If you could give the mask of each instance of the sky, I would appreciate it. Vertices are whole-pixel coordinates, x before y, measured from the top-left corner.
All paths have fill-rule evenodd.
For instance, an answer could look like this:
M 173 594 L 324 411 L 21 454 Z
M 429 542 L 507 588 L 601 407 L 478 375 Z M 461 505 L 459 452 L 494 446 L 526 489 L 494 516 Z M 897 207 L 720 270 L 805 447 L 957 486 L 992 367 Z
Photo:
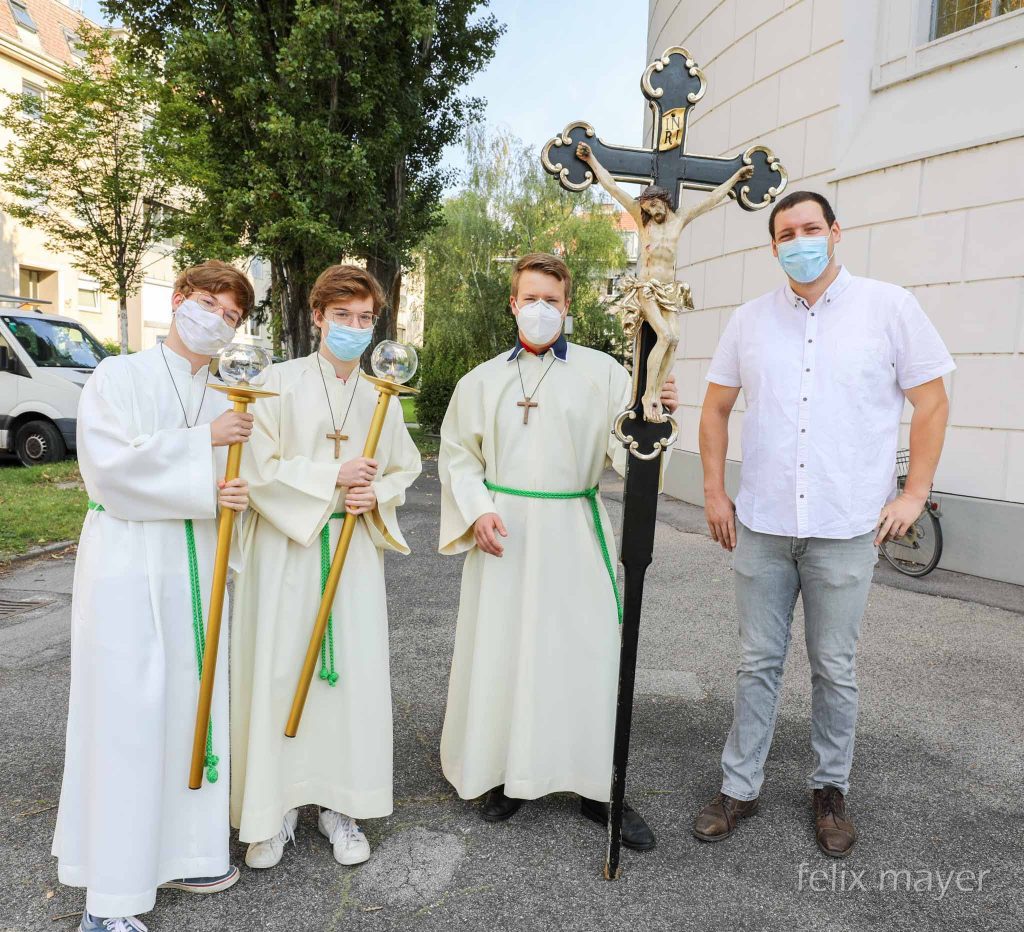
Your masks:
M 639 80 L 646 63 L 648 0 L 493 0 L 488 7 L 507 28 L 490 63 L 465 89 L 465 94 L 487 98 L 485 121 L 491 127 L 505 127 L 538 152 L 543 144 L 570 122 L 583 119 L 591 124 L 604 141 L 622 145 L 642 144 L 645 101 L 640 92 Z M 100 0 L 84 0 L 84 13 L 91 18 L 101 20 Z M 452 146 L 444 158 L 447 166 L 457 168 L 461 161 L 461 149 Z

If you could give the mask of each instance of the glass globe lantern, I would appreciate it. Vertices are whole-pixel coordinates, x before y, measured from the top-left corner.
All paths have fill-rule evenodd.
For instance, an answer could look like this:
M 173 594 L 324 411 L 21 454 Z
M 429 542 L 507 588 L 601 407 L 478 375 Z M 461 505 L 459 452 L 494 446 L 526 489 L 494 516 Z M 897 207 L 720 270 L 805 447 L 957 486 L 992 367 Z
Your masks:
M 413 379 L 418 367 L 418 359 L 416 351 L 412 346 L 392 341 L 383 341 L 375 347 L 371 357 L 371 367 L 378 378 L 391 382 L 403 385 Z
M 272 362 L 270 355 L 262 347 L 238 343 L 231 343 L 219 355 L 218 375 L 228 386 L 259 386 L 266 381 Z

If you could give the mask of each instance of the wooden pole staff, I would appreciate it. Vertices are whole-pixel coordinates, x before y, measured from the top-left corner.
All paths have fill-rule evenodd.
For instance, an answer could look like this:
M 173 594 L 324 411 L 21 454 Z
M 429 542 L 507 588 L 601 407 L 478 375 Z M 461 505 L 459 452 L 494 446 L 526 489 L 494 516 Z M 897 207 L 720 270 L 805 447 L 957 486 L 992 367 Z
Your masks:
M 188 784 L 190 789 L 197 790 L 202 787 L 207 738 L 217 663 L 229 558 L 235 513 L 231 509 L 221 508 L 218 519 L 218 533 L 212 587 L 209 606 L 205 645 Z M 242 384 L 229 386 L 211 384 L 210 387 L 225 393 L 233 404 L 235 412 L 245 413 L 250 403 L 261 397 L 266 397 L 274 394 Z M 224 481 L 230 481 L 239 477 L 242 449 L 242 443 L 229 445 Z
M 295 737 L 298 729 L 315 670 L 315 665 L 326 630 L 349 547 L 359 516 L 346 512 L 337 546 L 334 553 L 315 623 L 301 670 L 285 730 L 286 737 Z M 362 454 L 364 458 L 372 458 L 375 454 L 391 398 L 401 393 L 414 393 L 413 389 L 389 380 L 364 376 L 379 389 L 378 399 Z

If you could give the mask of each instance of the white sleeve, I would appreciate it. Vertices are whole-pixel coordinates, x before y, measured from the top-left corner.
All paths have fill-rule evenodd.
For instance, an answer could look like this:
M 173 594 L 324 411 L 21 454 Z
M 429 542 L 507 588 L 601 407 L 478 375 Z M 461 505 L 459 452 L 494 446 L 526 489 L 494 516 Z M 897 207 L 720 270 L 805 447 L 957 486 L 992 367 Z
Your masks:
M 131 422 L 132 386 L 128 373 L 112 373 L 109 364 L 99 366 L 83 388 L 78 407 L 77 450 L 81 472 L 91 498 L 113 517 L 129 521 L 188 519 L 211 519 L 217 516 L 217 464 L 211 441 L 211 428 L 209 422 L 190 428 L 167 428 L 148 434 L 137 434 Z
M 720 339 L 706 376 L 706 381 L 725 386 L 739 388 L 742 384 L 739 359 L 739 313 L 737 309 L 732 315 Z
M 901 389 L 905 391 L 945 375 L 954 370 L 956 366 L 939 334 L 914 296 L 907 292 L 898 312 L 896 337 L 896 376 Z

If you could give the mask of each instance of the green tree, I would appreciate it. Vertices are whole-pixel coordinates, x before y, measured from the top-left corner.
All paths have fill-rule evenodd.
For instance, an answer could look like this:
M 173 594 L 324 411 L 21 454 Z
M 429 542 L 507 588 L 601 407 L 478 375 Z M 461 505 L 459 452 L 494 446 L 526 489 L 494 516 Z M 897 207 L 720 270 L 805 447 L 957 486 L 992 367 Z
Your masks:
M 42 99 L 31 95 L 7 94 L 8 102 L 0 114 L 0 124 L 13 134 L 3 153 L 6 167 L 0 174 L 4 195 L 1 207 L 28 226 L 41 229 L 53 251 L 69 253 L 76 268 L 96 279 L 103 291 L 118 298 L 121 353 L 128 352 L 127 300 L 141 287 L 147 251 L 166 234 L 163 206 L 171 195 L 174 173 L 172 163 L 181 156 L 180 144 L 173 152 L 153 124 L 152 117 L 160 87 L 154 71 L 128 53 L 126 42 L 107 31 L 83 29 L 76 40 L 84 60 L 65 66 L 61 81 L 50 86 Z
M 417 399 L 418 418 L 426 427 L 437 430 L 457 380 L 469 369 L 513 345 L 516 329 L 508 304 L 512 266 L 517 258 L 534 250 L 561 254 L 574 276 L 572 341 L 615 354 L 621 352 L 622 332 L 617 317 L 608 314 L 600 294 L 608 276 L 626 268 L 625 250 L 611 212 L 593 188 L 576 195 L 563 190 L 542 171 L 538 156 L 507 131 L 490 135 L 476 128 L 466 136 L 464 185 L 444 205 L 444 223 L 425 240 L 425 342 L 420 395 Z
M 480 101 L 460 97 L 460 89 L 489 59 L 502 29 L 490 14 L 474 18 L 482 0 L 257 0 L 108 0 L 107 12 L 121 18 L 153 59 L 161 61 L 168 87 L 159 118 L 166 127 L 199 142 L 202 156 L 182 173 L 196 193 L 191 209 L 178 218 L 184 246 L 196 255 L 228 258 L 248 252 L 262 256 L 272 264 L 273 294 L 280 297 L 282 343 L 293 357 L 313 348 L 307 296 L 313 280 L 323 267 L 344 257 L 363 258 L 397 305 L 401 265 L 408 262 L 410 250 L 434 223 L 447 177 L 439 162 L 442 150 L 479 111 Z M 395 334 L 390 305 L 377 336 Z

